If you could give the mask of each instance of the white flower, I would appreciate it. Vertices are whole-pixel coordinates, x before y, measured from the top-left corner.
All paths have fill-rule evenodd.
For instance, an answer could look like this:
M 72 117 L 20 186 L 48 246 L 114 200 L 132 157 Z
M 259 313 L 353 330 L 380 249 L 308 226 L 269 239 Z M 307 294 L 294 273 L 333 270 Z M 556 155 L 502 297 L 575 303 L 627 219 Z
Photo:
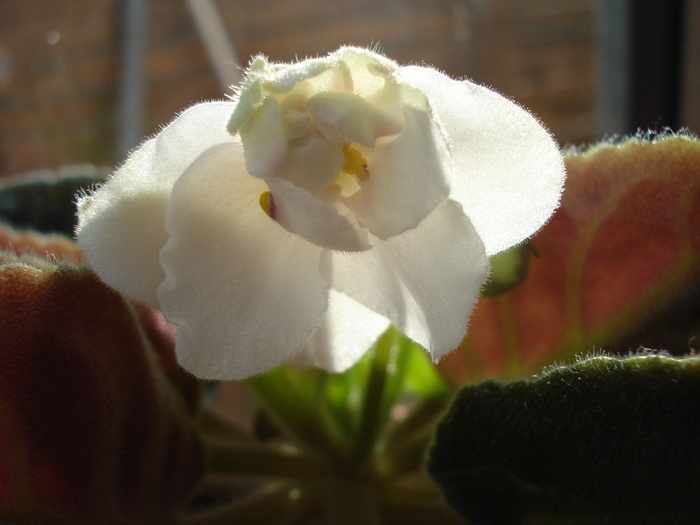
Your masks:
M 533 116 L 490 90 L 465 81 L 455 81 L 434 70 L 415 66 L 402 67 L 373 51 L 346 47 L 324 58 L 289 64 L 271 64 L 261 57 L 254 59 L 236 102 L 207 102 L 189 108 L 156 136 L 142 144 L 100 189 L 80 200 L 77 236 L 94 270 L 112 287 L 162 310 L 178 327 L 177 351 L 180 364 L 200 378 L 240 379 L 272 368 L 291 358 L 339 372 L 353 365 L 390 322 L 428 350 L 435 361 L 455 347 L 466 332 L 468 317 L 488 271 L 488 257 L 521 241 L 541 227 L 557 205 L 565 175 L 557 146 Z

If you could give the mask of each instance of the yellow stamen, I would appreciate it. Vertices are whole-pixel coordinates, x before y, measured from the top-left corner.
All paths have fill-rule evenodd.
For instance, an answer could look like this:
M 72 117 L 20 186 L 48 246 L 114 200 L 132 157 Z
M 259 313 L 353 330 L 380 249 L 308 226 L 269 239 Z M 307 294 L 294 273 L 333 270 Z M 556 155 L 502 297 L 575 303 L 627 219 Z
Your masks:
M 350 146 L 346 146 L 343 150 L 344 156 L 344 162 L 341 168 L 341 171 L 348 174 L 355 175 L 359 180 L 364 181 L 369 177 L 368 164 L 366 160 L 358 150 Z
M 264 191 L 259 198 L 259 203 L 262 209 L 269 217 L 274 218 L 274 213 L 275 209 L 274 205 L 274 201 L 270 191 Z

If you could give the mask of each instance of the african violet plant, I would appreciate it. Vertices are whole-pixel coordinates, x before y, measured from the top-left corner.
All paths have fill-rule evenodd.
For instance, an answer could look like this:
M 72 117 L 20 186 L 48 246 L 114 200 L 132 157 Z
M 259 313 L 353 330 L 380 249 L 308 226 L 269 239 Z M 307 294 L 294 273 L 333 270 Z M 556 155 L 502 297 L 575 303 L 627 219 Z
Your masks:
M 697 287 L 700 275 L 700 143 L 690 134 L 635 137 L 561 155 L 544 129 L 524 110 L 490 91 L 422 67 L 402 67 L 372 51 L 345 47 L 327 57 L 286 65 L 255 59 L 235 101 L 194 105 L 140 148 L 103 184 L 69 177 L 55 184 L 13 182 L 0 191 L 0 212 L 9 226 L 0 229 L 2 314 L 0 321 L 0 520 L 12 523 L 85 524 L 405 524 L 698 523 L 700 464 L 696 451 L 699 364 L 690 354 L 700 327 Z M 76 200 L 64 189 L 81 183 L 77 244 L 70 239 Z M 206 385 L 194 378 L 237 380 Z

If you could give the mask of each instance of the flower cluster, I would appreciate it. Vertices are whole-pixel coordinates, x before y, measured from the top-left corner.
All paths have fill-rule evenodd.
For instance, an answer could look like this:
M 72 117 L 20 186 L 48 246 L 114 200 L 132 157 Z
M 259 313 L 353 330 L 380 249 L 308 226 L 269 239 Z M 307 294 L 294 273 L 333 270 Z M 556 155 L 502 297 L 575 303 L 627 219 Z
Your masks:
M 177 350 L 179 362 L 199 378 L 236 379 L 260 373 L 291 359 L 339 372 L 354 364 L 391 322 L 430 352 L 435 361 L 455 347 L 466 332 L 469 315 L 488 270 L 488 257 L 527 238 L 544 224 L 558 203 L 565 174 L 558 147 L 533 116 L 496 93 L 466 81 L 455 81 L 430 68 L 400 65 L 370 50 L 344 47 L 326 57 L 289 64 L 272 64 L 262 57 L 254 58 L 235 102 L 207 102 L 189 108 L 153 138 L 142 144 L 100 189 L 80 200 L 77 236 L 90 264 L 107 284 L 162 311 L 178 327 Z

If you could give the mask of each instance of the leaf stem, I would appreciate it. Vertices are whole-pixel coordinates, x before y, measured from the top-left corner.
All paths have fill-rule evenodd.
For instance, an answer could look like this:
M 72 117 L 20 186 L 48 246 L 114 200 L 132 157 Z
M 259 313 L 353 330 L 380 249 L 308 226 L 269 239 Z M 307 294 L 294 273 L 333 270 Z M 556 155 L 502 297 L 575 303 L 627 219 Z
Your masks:
M 233 421 L 216 409 L 205 404 L 204 403 L 199 412 L 196 423 L 199 430 L 205 438 L 209 437 L 229 441 L 238 441 L 249 442 L 253 440 L 251 435 Z
M 350 467 L 359 470 L 363 468 L 365 462 L 372 452 L 382 427 L 385 423 L 386 418 L 382 417 L 386 411 L 384 393 L 388 373 L 387 369 L 398 330 L 392 326 L 380 337 L 375 346 L 363 404 L 361 410 L 360 421 L 351 455 L 351 463 Z
M 305 516 L 322 510 L 322 500 L 320 492 L 312 486 L 294 486 L 283 484 L 278 485 L 268 485 L 245 497 L 223 505 L 218 506 L 206 511 L 180 516 L 176 521 L 176 525 L 232 525 L 236 524 L 255 525 L 268 525 L 280 523 L 293 524 Z
M 330 467 L 315 456 L 309 455 L 287 446 L 259 444 L 254 442 L 242 443 L 221 442 L 210 440 L 205 440 L 211 471 L 216 473 L 301 479 L 306 478 L 315 478 L 329 471 Z
M 246 385 L 251 389 L 260 405 L 268 415 L 299 448 L 329 458 L 340 464 L 344 462 L 347 454 L 341 443 L 334 436 L 331 432 L 331 422 L 325 421 L 319 422 L 318 399 L 308 399 L 296 390 L 286 377 L 278 373 L 277 375 L 270 374 L 259 376 L 246 380 Z
M 378 496 L 376 486 L 369 480 L 364 480 L 356 478 L 349 478 L 337 476 L 330 479 L 327 485 L 327 495 L 329 518 L 329 525 L 382 525 L 379 513 Z
M 419 401 L 404 419 L 395 424 L 381 444 L 382 451 L 377 467 L 378 471 L 382 476 L 389 477 L 404 476 L 421 468 L 425 454 L 433 435 L 437 420 L 444 410 L 447 403 L 447 398 L 429 398 Z

